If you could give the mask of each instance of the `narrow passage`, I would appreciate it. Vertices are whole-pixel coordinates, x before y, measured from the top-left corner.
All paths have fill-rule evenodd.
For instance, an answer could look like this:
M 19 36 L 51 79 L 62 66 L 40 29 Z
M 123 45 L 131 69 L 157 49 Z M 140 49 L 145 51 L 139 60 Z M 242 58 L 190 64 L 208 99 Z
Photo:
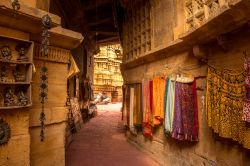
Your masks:
M 121 120 L 121 104 L 111 104 L 107 105 L 98 105 L 98 115 L 83 126 L 81 130 L 74 136 L 73 141 L 68 149 L 66 153 L 66 166 L 158 166 L 157 162 L 156 162 L 147 154 L 139 150 L 128 142 L 125 137 L 123 128 L 119 123 Z

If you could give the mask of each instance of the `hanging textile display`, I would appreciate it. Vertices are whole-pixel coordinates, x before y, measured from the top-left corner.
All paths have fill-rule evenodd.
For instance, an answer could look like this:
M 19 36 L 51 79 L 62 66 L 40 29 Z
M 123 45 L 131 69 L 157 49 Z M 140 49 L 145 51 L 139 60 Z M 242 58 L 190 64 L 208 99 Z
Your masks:
M 242 119 L 247 122 L 250 123 L 250 61 L 249 59 L 245 59 L 244 67 L 245 69 L 246 74 L 245 81 L 245 89 L 246 89 L 244 98 L 243 113 Z
M 226 138 L 230 138 L 237 141 L 241 144 L 246 148 L 250 149 L 250 133 L 249 128 L 247 128 L 245 123 L 242 119 L 243 109 L 243 100 L 245 92 L 245 72 L 238 72 L 229 70 L 217 71 L 214 68 L 210 67 L 208 68 L 207 83 L 207 95 L 206 93 L 207 102 L 206 100 L 208 126 L 212 128 L 214 132 L 219 134 L 219 136 Z
M 172 137 L 179 140 L 194 141 L 198 141 L 198 112 L 197 99 L 196 88 L 196 84 L 195 80 L 190 81 L 190 78 L 178 79 L 178 77 L 177 77 L 175 85 L 175 98 L 174 117 L 173 126 Z
M 164 77 L 162 77 L 158 76 L 153 79 L 153 118 L 152 125 L 155 126 L 162 124 L 164 117 L 164 90 L 166 82 Z
M 133 118 L 134 112 L 134 88 L 130 88 L 130 107 L 129 111 L 130 109 L 129 118 L 129 127 L 132 132 L 134 129 L 134 119 L 133 121 L 134 116 Z
M 151 81 L 143 81 L 143 113 L 143 133 L 145 137 L 147 137 L 151 138 L 152 136 L 152 88 L 153 82 Z
M 141 101 L 141 84 L 135 84 L 134 87 L 134 109 L 133 113 L 134 111 L 133 116 L 134 117 L 133 120 L 134 126 L 141 127 L 142 123 L 142 116 Z
M 80 73 L 80 71 L 72 55 L 70 55 L 70 66 L 67 78 L 70 79 Z
M 165 93 L 164 104 L 164 130 L 166 134 L 171 134 L 172 132 L 173 119 L 174 113 L 174 108 L 175 90 L 175 78 L 173 77 L 168 77 L 168 79 L 166 81 Z

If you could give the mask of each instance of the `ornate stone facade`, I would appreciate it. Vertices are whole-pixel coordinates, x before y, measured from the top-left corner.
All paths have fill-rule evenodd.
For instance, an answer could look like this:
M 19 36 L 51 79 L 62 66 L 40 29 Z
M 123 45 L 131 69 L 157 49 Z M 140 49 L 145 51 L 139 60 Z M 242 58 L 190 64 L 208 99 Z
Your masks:
M 118 98 L 121 98 L 121 88 L 123 84 L 123 81 L 122 76 L 120 71 L 121 57 L 122 51 L 120 45 L 110 45 L 108 46 L 104 46 L 100 48 L 100 52 L 96 55 L 94 57 L 94 93 L 96 94 L 100 92 L 104 92 L 107 95 L 112 98 L 116 98 L 117 93 L 118 91 Z

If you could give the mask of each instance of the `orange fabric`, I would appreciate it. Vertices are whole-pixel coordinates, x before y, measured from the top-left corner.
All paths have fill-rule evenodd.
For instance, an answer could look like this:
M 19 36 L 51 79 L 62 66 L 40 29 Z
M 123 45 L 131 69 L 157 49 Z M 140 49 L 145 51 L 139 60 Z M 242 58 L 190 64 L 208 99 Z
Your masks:
M 164 77 L 162 77 L 158 76 L 153 79 L 153 113 L 152 126 L 158 125 L 162 124 L 164 117 L 164 93 L 166 81 Z

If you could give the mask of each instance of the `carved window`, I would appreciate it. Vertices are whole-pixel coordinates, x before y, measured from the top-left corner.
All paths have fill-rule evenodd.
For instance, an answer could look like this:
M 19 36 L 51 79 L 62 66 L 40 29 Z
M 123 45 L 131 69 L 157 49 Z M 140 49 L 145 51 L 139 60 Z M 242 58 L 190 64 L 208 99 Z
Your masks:
M 207 17 L 215 15 L 219 9 L 220 7 L 220 5 L 219 0 L 205 0 L 205 4 L 207 8 L 208 14 L 209 16 Z
M 126 12 L 125 18 L 123 26 L 123 54 L 124 52 L 123 60 L 126 61 L 132 60 L 141 56 L 147 52 L 151 50 L 151 27 L 150 10 L 150 6 L 148 2 L 142 1 L 137 3 L 136 3 L 129 8 Z

